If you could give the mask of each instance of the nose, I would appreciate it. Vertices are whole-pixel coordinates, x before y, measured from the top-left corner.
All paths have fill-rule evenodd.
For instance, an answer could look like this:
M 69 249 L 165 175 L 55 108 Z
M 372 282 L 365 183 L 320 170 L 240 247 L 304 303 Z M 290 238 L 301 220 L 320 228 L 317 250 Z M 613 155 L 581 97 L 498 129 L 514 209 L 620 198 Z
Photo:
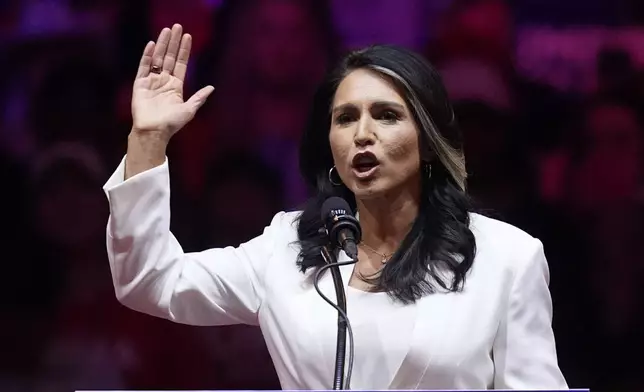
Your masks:
M 375 136 L 371 128 L 372 125 L 368 116 L 363 116 L 357 124 L 356 129 L 354 136 L 354 144 L 359 147 L 365 147 L 363 146 L 373 145 L 375 141 Z

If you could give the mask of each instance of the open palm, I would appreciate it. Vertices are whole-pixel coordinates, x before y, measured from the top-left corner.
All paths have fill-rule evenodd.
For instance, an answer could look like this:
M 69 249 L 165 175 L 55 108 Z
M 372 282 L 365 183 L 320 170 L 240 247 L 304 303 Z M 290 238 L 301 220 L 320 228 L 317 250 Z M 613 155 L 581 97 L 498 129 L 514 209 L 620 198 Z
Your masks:
M 206 99 L 214 89 L 211 85 L 201 89 L 186 101 L 184 101 L 183 94 L 184 81 L 191 49 L 192 39 L 189 34 L 183 34 L 182 25 L 176 24 L 171 29 L 165 27 L 161 32 L 156 43 L 151 41 L 145 47 L 139 66 L 133 88 L 132 103 L 133 128 L 138 131 L 160 132 L 169 138 L 193 118 L 198 108 L 202 106 Z

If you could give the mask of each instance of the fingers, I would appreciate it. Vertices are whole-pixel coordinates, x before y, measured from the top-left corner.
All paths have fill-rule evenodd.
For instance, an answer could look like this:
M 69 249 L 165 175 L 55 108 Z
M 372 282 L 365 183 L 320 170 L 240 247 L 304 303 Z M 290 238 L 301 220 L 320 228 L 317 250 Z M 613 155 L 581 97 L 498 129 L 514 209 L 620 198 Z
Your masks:
M 174 66 L 173 75 L 182 81 L 185 80 L 192 42 L 192 38 L 190 34 L 184 34 L 181 40 L 177 58 Z
M 172 29 L 164 28 L 160 33 L 156 42 L 149 42 L 146 46 L 137 71 L 137 78 L 148 76 L 150 72 L 150 67 L 157 67 L 173 75 L 182 81 L 185 79 L 192 43 L 192 37 L 188 34 L 183 34 L 183 27 L 179 24 L 174 24 Z
M 181 25 L 178 24 L 174 24 L 170 33 L 169 43 L 163 60 L 163 70 L 169 72 L 167 73 L 172 73 L 174 69 L 178 54 L 180 43 L 182 39 L 183 30 Z
M 168 46 L 170 42 L 171 34 L 171 30 L 168 28 L 164 28 L 160 33 L 155 45 L 154 50 L 152 57 L 152 62 L 151 66 L 162 68 L 164 63 L 164 59 Z
M 188 106 L 190 111 L 195 112 L 203 105 L 210 94 L 214 91 L 214 87 L 209 85 L 203 88 L 198 91 L 187 100 L 184 104 Z
M 136 76 L 136 78 L 140 78 L 144 77 L 148 75 L 152 64 L 152 58 L 155 47 L 155 43 L 153 41 L 149 41 L 145 47 L 139 65 Z

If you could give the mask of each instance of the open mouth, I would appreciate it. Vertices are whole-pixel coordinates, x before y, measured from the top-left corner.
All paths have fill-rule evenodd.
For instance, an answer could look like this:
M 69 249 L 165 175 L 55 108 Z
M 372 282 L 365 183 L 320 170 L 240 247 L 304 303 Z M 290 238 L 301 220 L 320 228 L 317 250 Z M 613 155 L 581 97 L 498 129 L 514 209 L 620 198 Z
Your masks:
M 367 177 L 373 174 L 379 165 L 379 162 L 374 153 L 368 152 L 362 152 L 355 155 L 352 161 L 352 167 L 354 172 L 357 176 L 362 178 Z

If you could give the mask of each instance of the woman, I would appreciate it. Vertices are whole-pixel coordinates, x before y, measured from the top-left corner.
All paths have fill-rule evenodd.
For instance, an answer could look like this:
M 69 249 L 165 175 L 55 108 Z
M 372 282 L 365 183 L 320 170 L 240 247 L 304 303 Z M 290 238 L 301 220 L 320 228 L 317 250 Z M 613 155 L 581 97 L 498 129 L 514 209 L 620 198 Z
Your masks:
M 259 324 L 284 389 L 323 389 L 331 387 L 337 318 L 335 311 L 318 296 L 309 279 L 323 261 L 318 253 L 323 241 L 319 237 L 321 203 L 330 194 L 346 197 L 358 212 L 363 234 L 357 265 L 342 268 L 356 348 L 353 389 L 508 389 L 568 388 L 558 367 L 551 323 L 552 310 L 548 287 L 548 270 L 541 242 L 512 226 L 471 213 L 464 190 L 466 174 L 453 113 L 438 75 L 421 58 L 402 49 L 378 46 L 350 54 L 317 93 L 301 150 L 303 176 L 319 193 L 302 212 L 278 212 L 263 234 L 237 247 L 212 249 L 197 253 L 185 253 L 169 230 L 169 175 L 165 152 L 171 136 L 188 122 L 214 88 L 208 85 L 184 102 L 181 94 L 191 40 L 177 24 L 146 45 L 134 85 L 133 124 L 125 159 L 104 187 L 111 205 L 107 244 L 117 298 L 128 307 L 177 322 L 196 325 Z M 333 295 L 332 277 L 327 273 L 320 281 L 321 291 Z M 342 251 L 339 260 L 349 259 Z

